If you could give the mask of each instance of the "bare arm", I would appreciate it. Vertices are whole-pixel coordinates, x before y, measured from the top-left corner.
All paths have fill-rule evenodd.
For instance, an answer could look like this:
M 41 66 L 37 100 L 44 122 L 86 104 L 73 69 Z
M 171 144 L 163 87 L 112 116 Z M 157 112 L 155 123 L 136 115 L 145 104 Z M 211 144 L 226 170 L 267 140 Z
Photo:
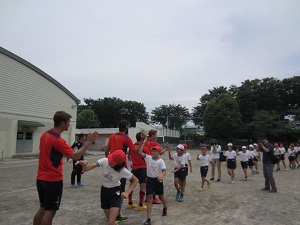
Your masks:
M 162 172 L 158 177 L 158 181 L 162 181 L 164 176 L 166 175 L 166 170 L 162 171 Z
M 130 185 L 127 191 L 123 192 L 122 195 L 124 198 L 127 198 L 130 193 L 131 193 L 138 183 L 140 181 L 134 176 L 133 175 L 133 179 L 130 183 Z
M 91 165 L 88 165 L 87 161 L 83 160 L 79 160 L 81 161 L 77 161 L 76 164 L 77 165 L 81 165 L 84 170 L 87 171 L 91 170 L 97 167 L 96 163 L 92 163 Z
M 95 140 L 98 136 L 98 132 L 95 131 L 94 133 L 90 134 L 87 136 L 87 140 L 83 146 L 77 151 L 72 153 L 69 158 L 70 158 L 76 161 L 80 159 L 80 158 L 88 148 L 91 144 L 91 143 L 95 141 Z

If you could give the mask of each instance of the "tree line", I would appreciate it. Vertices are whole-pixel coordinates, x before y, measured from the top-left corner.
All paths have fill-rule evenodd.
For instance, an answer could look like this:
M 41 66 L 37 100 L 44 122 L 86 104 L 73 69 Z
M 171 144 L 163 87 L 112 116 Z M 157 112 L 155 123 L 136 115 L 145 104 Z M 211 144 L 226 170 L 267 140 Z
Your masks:
M 84 99 L 84 104 L 78 106 L 77 128 L 84 128 L 105 127 L 109 128 L 118 126 L 118 122 L 122 119 L 127 119 L 133 127 L 136 122 L 143 122 L 149 124 L 160 124 L 165 127 L 171 129 L 182 130 L 183 125 L 188 121 L 192 120 L 195 124 L 204 128 L 205 134 L 205 139 L 215 139 L 221 141 L 232 141 L 246 138 L 254 141 L 264 136 L 268 136 L 272 140 L 284 142 L 297 141 L 300 133 L 300 76 L 295 76 L 281 80 L 274 78 L 269 78 L 249 80 L 242 82 L 240 86 L 232 85 L 229 87 L 220 86 L 208 90 L 208 92 L 200 97 L 200 102 L 189 112 L 188 108 L 179 104 L 171 104 L 161 105 L 152 109 L 150 115 L 146 110 L 144 104 L 134 101 L 123 100 L 115 97 L 106 97 L 102 99 Z M 293 115 L 294 121 L 285 120 L 285 115 Z

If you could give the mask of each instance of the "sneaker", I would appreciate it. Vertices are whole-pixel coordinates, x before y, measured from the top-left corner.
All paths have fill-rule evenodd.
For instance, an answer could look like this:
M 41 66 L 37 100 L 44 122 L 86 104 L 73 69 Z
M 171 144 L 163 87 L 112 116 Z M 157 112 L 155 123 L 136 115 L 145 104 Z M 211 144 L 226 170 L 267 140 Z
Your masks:
M 210 178 L 211 181 L 215 180 L 213 179 L 215 178 Z
M 149 218 L 142 224 L 145 225 L 151 225 L 151 219 Z
M 167 207 L 163 208 L 162 216 L 166 216 L 167 214 Z
M 176 198 L 174 199 L 179 200 L 180 195 L 180 191 L 178 190 L 176 194 Z
M 243 181 L 247 181 L 247 177 L 246 176 L 243 180 Z
M 207 183 L 207 188 L 209 189 L 211 185 L 211 182 Z
M 259 171 L 255 171 L 255 174 L 259 174 Z
M 84 187 L 82 186 L 86 186 L 81 182 L 80 182 L 76 184 L 78 185 L 76 186 Z
M 145 205 L 141 205 L 143 206 L 138 206 L 138 211 L 143 211 L 147 209 L 147 206 Z
M 235 182 L 235 180 L 231 180 L 230 184 L 234 184 Z
M 124 216 L 123 216 L 120 214 L 121 215 L 117 216 L 115 221 L 119 223 L 123 221 L 125 221 L 129 218 Z
M 285 168 L 285 172 L 286 171 L 289 169 Z
M 273 188 L 268 191 L 271 193 L 276 193 L 277 192 L 277 188 Z
M 202 191 L 204 190 L 203 187 L 201 187 L 197 190 Z
M 139 206 L 137 204 L 131 203 L 133 204 L 128 204 L 127 207 L 127 209 L 131 209 L 136 208 Z
M 263 187 L 265 188 L 261 188 L 262 191 L 269 190 L 271 189 L 267 187 Z
M 161 204 L 161 201 L 157 199 L 153 199 L 152 204 Z
M 256 172 L 252 171 L 251 174 L 252 175 L 256 174 Z
M 77 187 L 76 184 L 72 184 L 71 187 L 72 188 L 76 188 Z
M 181 194 L 178 201 L 181 202 L 183 202 L 184 198 L 183 194 L 182 196 Z
M 217 182 L 221 181 L 219 180 L 221 179 L 217 179 Z

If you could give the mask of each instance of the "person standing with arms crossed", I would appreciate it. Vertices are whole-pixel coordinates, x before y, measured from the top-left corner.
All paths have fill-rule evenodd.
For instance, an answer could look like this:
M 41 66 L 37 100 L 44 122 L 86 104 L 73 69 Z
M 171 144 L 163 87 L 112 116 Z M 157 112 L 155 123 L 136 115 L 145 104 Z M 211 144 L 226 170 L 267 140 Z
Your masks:
M 272 161 L 272 154 L 274 154 L 274 147 L 270 142 L 269 144 L 268 138 L 264 137 L 258 145 L 263 154 L 263 161 L 262 159 L 263 167 L 263 172 L 265 180 L 265 187 L 260 190 L 276 193 L 277 191 L 275 180 L 273 176 L 274 165 Z
M 63 157 L 64 155 L 74 160 L 78 160 L 91 144 L 97 138 L 98 134 L 97 132 L 88 135 L 85 144 L 76 152 L 71 148 L 61 136 L 62 131 L 68 131 L 70 124 L 70 120 L 72 116 L 64 111 L 57 111 L 54 115 L 53 119 L 54 123 L 54 127 L 51 129 L 43 133 L 40 139 L 40 146 L 39 161 L 37 175 L 37 180 L 36 184 L 40 202 L 40 206 L 33 219 L 33 225 L 51 225 L 56 213 L 59 209 L 62 196 L 63 186 Z

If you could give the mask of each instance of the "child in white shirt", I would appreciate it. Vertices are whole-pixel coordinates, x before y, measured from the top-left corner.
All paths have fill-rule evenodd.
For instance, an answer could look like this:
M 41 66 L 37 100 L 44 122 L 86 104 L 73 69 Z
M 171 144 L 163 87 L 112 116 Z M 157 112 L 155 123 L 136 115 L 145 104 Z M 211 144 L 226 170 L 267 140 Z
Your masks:
M 204 190 L 203 187 L 206 181 L 207 184 L 207 187 L 210 188 L 211 183 L 210 181 L 206 179 L 206 177 L 208 170 L 208 164 L 210 163 L 212 165 L 211 159 L 209 155 L 205 154 L 207 153 L 207 148 L 203 146 L 202 148 L 201 146 L 201 155 L 198 154 L 197 156 L 197 160 L 200 160 L 200 172 L 202 181 L 201 184 L 201 188 L 200 186 L 199 191 L 203 191 Z

